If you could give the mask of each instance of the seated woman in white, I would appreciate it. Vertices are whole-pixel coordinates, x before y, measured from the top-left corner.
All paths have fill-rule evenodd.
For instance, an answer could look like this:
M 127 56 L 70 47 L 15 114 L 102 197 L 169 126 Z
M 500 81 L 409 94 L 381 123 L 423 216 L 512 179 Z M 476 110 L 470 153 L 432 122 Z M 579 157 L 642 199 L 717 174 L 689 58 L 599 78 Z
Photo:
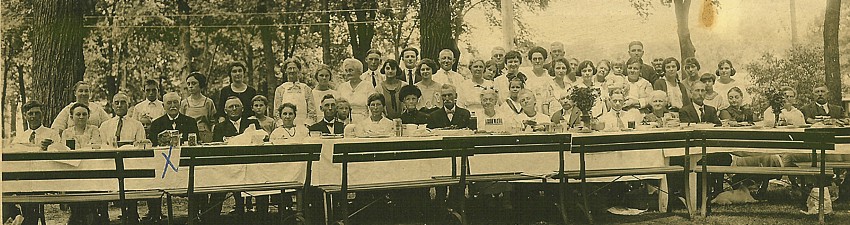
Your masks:
M 512 114 L 506 111 L 499 106 L 499 95 L 495 90 L 490 89 L 482 91 L 480 95 L 480 99 L 483 109 L 475 112 L 476 113 L 478 126 L 477 127 L 479 131 L 492 132 L 511 132 L 518 129 L 518 124 L 514 118 L 516 114 Z
M 90 110 L 85 104 L 79 103 L 75 103 L 70 107 L 71 118 L 74 122 L 74 125 L 61 132 L 61 140 L 65 141 L 70 140 L 74 140 L 74 146 L 67 146 L 76 149 L 99 149 L 102 142 L 98 127 L 87 123 L 90 115 Z
M 550 121 L 550 117 L 540 112 L 538 112 L 536 98 L 533 92 L 529 90 L 522 90 L 519 94 L 519 98 L 520 104 L 522 108 L 522 113 L 517 117 L 517 121 L 522 124 L 523 128 L 522 130 L 527 132 L 534 131 L 539 131 L 545 127 L 539 125 L 543 123 L 547 123 Z
M 280 116 L 281 125 L 272 132 L 269 139 L 275 144 L 284 143 L 296 143 L 301 142 L 304 138 L 308 136 L 309 132 L 308 128 L 303 125 L 296 126 L 295 122 L 296 118 L 297 107 L 293 104 L 289 103 L 285 103 L 278 108 L 278 112 Z
M 803 116 L 802 112 L 793 105 L 796 101 L 796 92 L 792 87 L 784 86 L 779 89 L 785 94 L 785 101 L 781 110 L 779 117 L 780 120 L 785 120 L 785 124 L 779 124 L 782 125 L 802 125 L 806 124 L 804 114 Z M 772 108 L 768 107 L 764 112 L 764 126 L 773 126 L 776 121 L 775 115 Z
M 367 120 L 358 122 L 353 129 L 355 137 L 374 137 L 389 136 L 393 135 L 394 122 L 388 119 L 384 116 L 385 110 L 385 97 L 379 93 L 374 93 L 368 97 L 368 106 L 370 114 L 369 118 Z

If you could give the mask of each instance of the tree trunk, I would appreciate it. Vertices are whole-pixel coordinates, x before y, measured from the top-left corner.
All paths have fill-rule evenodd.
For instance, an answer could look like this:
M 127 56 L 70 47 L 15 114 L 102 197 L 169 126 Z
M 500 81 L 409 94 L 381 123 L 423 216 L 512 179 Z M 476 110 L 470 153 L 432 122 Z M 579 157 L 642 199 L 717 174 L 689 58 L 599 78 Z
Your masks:
M 83 50 L 83 39 L 86 31 L 83 27 L 83 15 L 86 7 L 77 1 L 69 0 L 34 0 L 33 7 L 34 23 L 32 27 L 32 53 L 33 57 L 32 76 L 32 90 L 38 90 L 33 93 L 33 99 L 39 100 L 45 104 L 44 113 L 47 126 L 63 107 L 74 100 L 73 89 L 75 82 L 83 80 L 85 69 Z
M 375 20 L 377 12 L 372 10 L 363 10 L 366 9 L 377 9 L 377 2 L 374 0 L 359 0 L 352 4 L 355 5 L 354 9 L 359 11 L 349 11 L 345 19 L 348 23 L 349 35 L 349 41 L 352 48 L 353 57 L 365 63 L 366 52 L 371 48 L 373 38 L 375 34 L 375 25 L 371 21 Z M 346 5 L 343 6 L 345 10 L 352 9 Z
M 825 14 L 823 34 L 824 44 L 824 52 L 825 80 L 830 94 L 829 101 L 837 103 L 841 102 L 842 98 L 840 65 L 839 44 L 839 29 L 841 0 L 828 0 Z
M 196 70 L 193 60 L 193 53 L 194 49 L 191 43 L 191 28 L 187 27 L 190 25 L 190 16 L 181 16 L 178 20 L 178 25 L 182 27 L 179 28 L 179 41 L 181 49 L 181 58 L 184 64 L 182 70 L 184 77 Z M 188 3 L 188 0 L 177 0 L 178 12 L 179 10 L 180 14 L 186 15 L 190 13 L 191 9 Z M 210 78 L 210 74 L 204 74 L 209 78 Z
M 791 23 L 791 30 L 792 36 L 791 38 L 792 42 L 792 46 L 795 46 L 799 44 L 798 37 L 797 29 L 796 16 L 796 7 L 795 0 L 789 0 L 790 17 Z
M 272 42 L 274 37 L 275 32 L 271 26 L 260 26 L 260 36 L 262 44 L 263 59 L 264 65 L 262 69 L 263 73 L 266 77 L 265 84 L 261 91 L 270 99 L 274 99 L 274 90 L 279 83 L 275 75 L 274 69 L 276 65 L 276 60 Z M 270 9 L 274 8 L 274 0 L 260 0 L 260 3 L 257 9 L 258 13 L 267 13 L 271 11 Z M 260 24 L 263 25 L 269 25 L 273 22 L 270 17 L 262 17 Z M 276 107 L 272 101 L 269 108 L 273 111 Z M 272 113 L 267 115 L 273 115 Z
M 322 63 L 331 66 L 333 65 L 329 65 L 332 59 L 331 52 L 331 47 L 330 22 L 330 12 L 324 12 L 322 15 L 322 21 L 325 25 L 322 26 L 321 33 L 321 45 L 323 50 L 322 59 Z M 326 10 L 330 10 L 329 5 L 329 0 L 322 0 L 322 9 Z
M 679 40 L 681 58 L 682 60 L 691 57 L 695 57 L 695 48 L 692 42 L 690 37 L 689 24 L 688 17 L 689 19 L 689 11 L 691 4 L 691 0 L 674 0 L 674 6 L 676 15 L 677 25 L 677 32 Z
M 11 46 L 9 39 L 6 39 L 5 46 L 6 51 L 3 62 L 3 78 L 2 96 L 0 96 L 0 113 L 0 118 L 2 118 L 2 123 L 0 123 L 0 131 L 2 131 L 2 137 L 4 140 L 8 138 L 6 128 L 7 110 L 10 110 L 7 106 L 7 101 L 9 74 L 9 70 L 10 68 L 12 51 Z M 14 118 L 10 118 L 10 122 L 15 120 Z M 12 112 L 16 109 L 11 109 Z
M 452 37 L 452 25 L 451 17 L 452 7 L 450 0 L 434 0 L 432 1 L 420 1 L 420 18 L 421 23 L 420 28 L 421 58 L 428 58 L 436 60 L 440 50 L 448 48 L 457 51 L 456 42 Z
M 20 100 L 21 104 L 24 104 L 27 100 L 26 90 L 25 85 L 23 69 L 24 68 L 20 65 L 16 65 L 17 72 L 18 76 L 17 75 Z M 22 120 L 23 129 L 25 130 L 28 129 L 28 125 L 26 121 L 27 120 Z M 21 115 L 24 115 L 23 109 L 21 107 Z M 13 132 L 15 128 L 15 126 L 14 125 L 13 128 Z M 15 118 L 17 117 L 12 117 Z

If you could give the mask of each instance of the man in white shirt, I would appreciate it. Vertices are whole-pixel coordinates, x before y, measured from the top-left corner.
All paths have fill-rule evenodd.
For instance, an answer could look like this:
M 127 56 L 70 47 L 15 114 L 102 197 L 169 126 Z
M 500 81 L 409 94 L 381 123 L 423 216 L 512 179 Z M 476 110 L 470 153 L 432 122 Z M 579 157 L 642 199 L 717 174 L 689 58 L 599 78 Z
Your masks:
M 23 105 L 24 116 L 29 126 L 27 130 L 17 134 L 12 142 L 13 148 L 6 150 L 10 152 L 15 151 L 22 151 L 28 148 L 36 148 L 36 147 L 42 151 L 47 151 L 50 146 L 57 147 L 53 144 L 60 144 L 60 136 L 58 132 L 48 127 L 43 126 L 43 113 L 42 108 L 44 107 L 42 103 L 36 100 L 32 100 Z
M 433 74 L 432 79 L 437 82 L 441 84 L 446 84 L 459 85 L 465 80 L 462 75 L 452 70 L 452 68 L 455 63 L 455 59 L 454 52 L 450 49 L 444 49 L 440 51 L 438 60 L 440 68 L 437 72 Z M 464 90 L 459 90 L 462 92 Z
M 361 80 L 370 84 L 373 89 L 377 89 L 378 85 L 379 85 L 386 79 L 385 75 L 380 72 L 380 68 L 382 65 L 382 54 L 379 50 L 375 49 L 370 49 L 367 53 L 365 58 L 367 67 L 367 71 L 366 71 L 360 76 Z
M 127 116 L 129 105 L 129 98 L 124 92 L 119 92 L 113 97 L 112 108 L 113 106 L 114 117 L 104 122 L 100 127 L 101 137 L 104 142 L 104 145 L 119 147 L 119 142 L 127 142 L 138 143 L 143 142 L 147 139 L 143 125 L 137 120 Z
M 642 116 L 639 110 L 633 108 L 628 110 L 623 110 L 626 101 L 625 97 L 621 94 L 613 94 L 610 98 L 612 103 L 611 110 L 603 114 L 600 118 L 600 122 L 604 124 L 604 131 L 619 131 L 623 129 L 629 128 L 628 125 L 629 122 L 633 122 L 637 123 L 642 121 Z
M 138 103 L 131 109 L 132 113 L 130 113 L 131 117 L 139 121 L 144 116 L 155 119 L 160 117 L 165 114 L 163 102 L 158 99 L 159 94 L 158 83 L 154 80 L 146 80 L 144 85 L 144 89 L 146 97 L 144 101 Z
M 538 111 L 536 104 L 536 98 L 533 92 L 527 89 L 522 89 L 518 94 L 519 102 L 522 108 L 522 112 L 517 117 L 517 122 L 523 124 L 522 130 L 527 131 L 539 131 L 544 128 L 538 124 L 544 123 L 548 123 L 550 121 L 550 117 Z
M 403 79 L 400 79 L 411 85 L 415 84 L 422 80 L 421 75 L 417 74 L 416 71 L 419 61 L 418 57 L 419 53 L 418 49 L 411 47 L 407 47 L 401 51 L 401 62 L 403 62 L 400 66 Z

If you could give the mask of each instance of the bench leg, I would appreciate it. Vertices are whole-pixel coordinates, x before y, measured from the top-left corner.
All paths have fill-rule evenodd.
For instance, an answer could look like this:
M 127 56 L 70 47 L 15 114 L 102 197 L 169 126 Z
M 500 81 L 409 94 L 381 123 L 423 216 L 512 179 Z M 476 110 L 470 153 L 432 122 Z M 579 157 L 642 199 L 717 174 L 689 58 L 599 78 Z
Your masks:
M 663 174 L 660 181 L 659 182 L 659 187 L 660 191 L 658 193 L 658 206 L 659 212 L 668 212 L 669 188 L 668 189 L 667 179 L 667 175 Z
M 173 204 L 172 197 L 170 194 L 166 194 L 167 206 L 167 212 L 168 220 L 167 224 L 170 225 L 174 224 L 173 223 L 174 218 L 173 211 Z

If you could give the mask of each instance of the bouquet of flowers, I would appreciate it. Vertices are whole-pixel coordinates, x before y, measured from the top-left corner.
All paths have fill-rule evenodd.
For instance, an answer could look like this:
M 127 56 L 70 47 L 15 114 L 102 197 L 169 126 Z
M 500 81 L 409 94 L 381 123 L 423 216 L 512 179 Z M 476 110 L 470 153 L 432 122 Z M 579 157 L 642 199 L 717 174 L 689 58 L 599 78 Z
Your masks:
M 576 107 L 581 111 L 583 115 L 589 115 L 592 107 L 593 107 L 596 101 L 600 96 L 600 91 L 598 88 L 582 87 L 577 87 L 579 88 L 574 88 L 570 94 L 570 99 L 574 102 Z
M 781 112 L 785 100 L 785 96 L 783 92 L 777 88 L 773 87 L 769 87 L 765 92 L 766 99 L 768 100 L 768 103 L 772 110 L 776 118 L 776 123 L 779 123 L 779 116 Z

